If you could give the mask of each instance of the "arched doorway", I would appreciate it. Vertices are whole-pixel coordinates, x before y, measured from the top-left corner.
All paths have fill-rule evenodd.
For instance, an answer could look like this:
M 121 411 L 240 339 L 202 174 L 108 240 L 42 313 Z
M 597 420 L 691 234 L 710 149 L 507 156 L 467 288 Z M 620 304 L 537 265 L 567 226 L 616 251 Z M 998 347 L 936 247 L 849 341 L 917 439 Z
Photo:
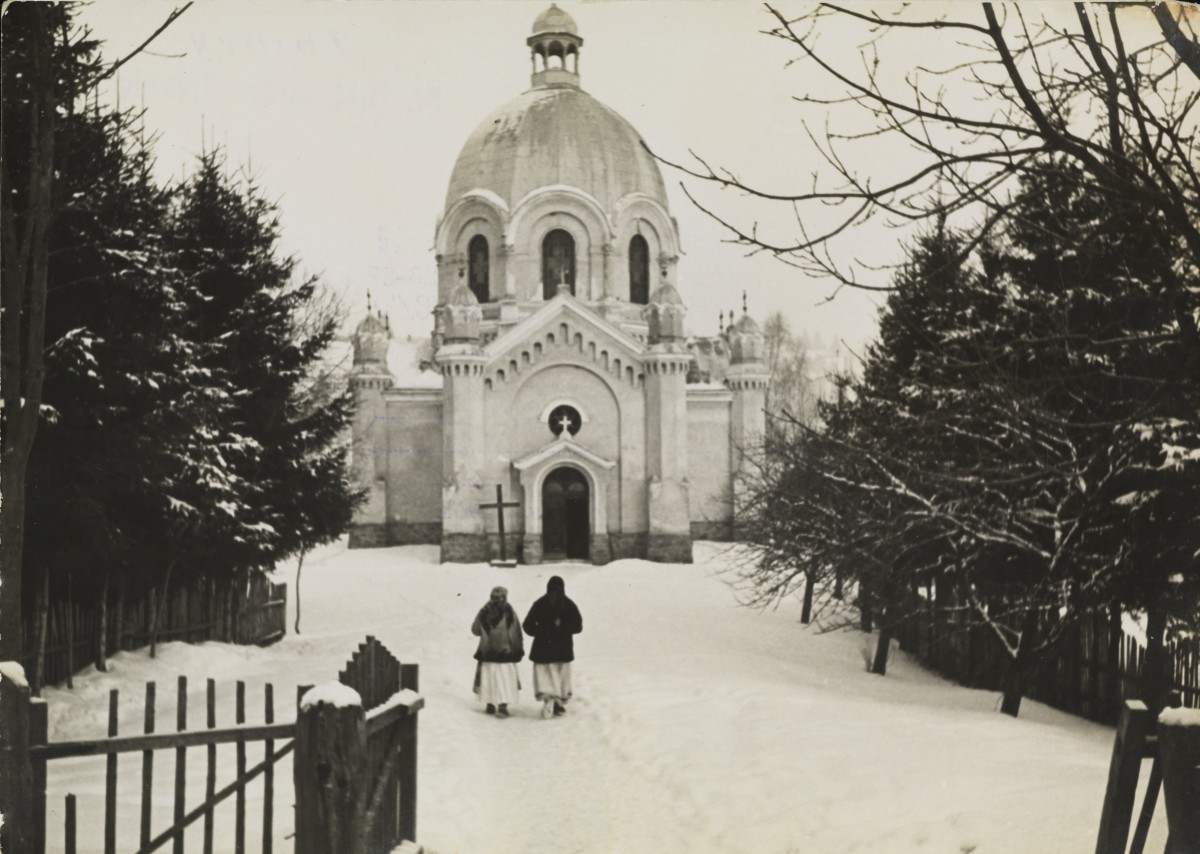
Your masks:
M 547 561 L 567 559 L 587 559 L 590 555 L 589 485 L 584 475 L 577 469 L 565 466 L 556 469 L 547 476 L 542 486 L 543 559 Z

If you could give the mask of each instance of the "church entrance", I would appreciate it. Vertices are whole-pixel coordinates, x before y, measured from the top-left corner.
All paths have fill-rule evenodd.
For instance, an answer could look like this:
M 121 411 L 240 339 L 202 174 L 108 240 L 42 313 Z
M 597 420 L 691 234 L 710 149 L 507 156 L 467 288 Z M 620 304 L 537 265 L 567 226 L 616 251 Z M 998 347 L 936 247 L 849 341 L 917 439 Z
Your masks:
M 542 490 L 543 530 L 543 560 L 548 561 L 571 559 L 587 559 L 590 555 L 589 489 L 587 479 L 576 468 L 560 467 L 549 474 L 545 479 Z

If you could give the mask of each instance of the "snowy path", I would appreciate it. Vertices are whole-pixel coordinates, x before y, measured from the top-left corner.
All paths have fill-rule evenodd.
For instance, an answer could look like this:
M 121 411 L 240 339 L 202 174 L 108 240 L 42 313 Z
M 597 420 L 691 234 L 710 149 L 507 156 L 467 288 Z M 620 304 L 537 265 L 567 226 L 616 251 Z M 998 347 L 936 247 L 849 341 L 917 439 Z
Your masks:
M 121 687 L 121 732 L 140 729 L 142 680 L 158 679 L 160 730 L 173 727 L 175 674 L 189 674 L 192 721 L 201 715 L 205 675 L 219 680 L 220 724 L 230 723 L 234 679 L 246 680 L 250 722 L 260 720 L 261 683 L 274 682 L 279 719 L 290 719 L 296 684 L 331 680 L 364 636 L 374 634 L 402 660 L 421 664 L 421 691 L 428 701 L 420 723 L 418 836 L 432 854 L 782 854 L 786 852 L 1088 852 L 1093 850 L 1113 732 L 1028 702 L 1015 722 L 995 712 L 996 695 L 957 688 L 898 656 L 885 679 L 863 672 L 863 634 L 805 631 L 791 605 L 767 613 L 742 609 L 717 575 L 727 558 L 718 546 L 699 544 L 695 566 L 662 566 L 627 560 L 604 567 L 576 566 L 499 568 L 436 564 L 436 548 L 348 551 L 336 545 L 307 561 L 302 576 L 302 631 L 267 649 L 167 644 L 156 662 L 136 653 L 118 656 L 112 672 L 77 678 L 75 691 L 48 690 L 53 738 L 78 738 L 103 734 L 108 688 Z M 522 617 L 556 572 L 584 615 L 584 632 L 576 638 L 576 697 L 563 719 L 541 720 L 532 693 L 532 665 L 521 664 L 522 695 L 513 717 L 503 721 L 484 715 L 469 689 L 473 673 L 471 619 L 493 585 L 503 583 Z M 79 794 L 82 825 L 96 828 L 103 765 L 85 760 L 51 764 L 52 805 L 69 790 Z M 290 764 L 279 768 L 277 851 L 290 851 Z M 121 805 L 122 839 L 136 839 L 136 790 L 140 761 L 132 758 L 121 767 L 131 792 Z M 189 753 L 189 791 L 203 790 L 203 752 Z M 168 793 L 174 760 L 157 758 L 158 792 Z M 169 795 L 156 803 L 156 824 L 169 822 Z M 1162 849 L 1160 815 L 1148 850 Z M 79 850 L 97 850 L 98 833 L 91 831 Z

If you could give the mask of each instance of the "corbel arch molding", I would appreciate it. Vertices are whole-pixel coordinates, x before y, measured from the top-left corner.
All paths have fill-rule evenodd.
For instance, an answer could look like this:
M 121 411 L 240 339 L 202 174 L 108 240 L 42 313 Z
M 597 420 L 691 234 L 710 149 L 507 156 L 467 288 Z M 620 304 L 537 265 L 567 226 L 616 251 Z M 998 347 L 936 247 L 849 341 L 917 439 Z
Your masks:
M 680 253 L 678 234 L 675 222 L 662 205 L 647 194 L 635 193 L 624 197 L 617 203 L 615 211 L 615 234 L 622 253 L 626 254 L 629 241 L 641 225 L 641 232 L 651 245 L 652 259 L 660 253 L 674 257 Z M 647 233 L 647 228 L 652 229 L 654 237 Z
M 465 195 L 448 208 L 438 226 L 435 242 L 435 251 L 439 256 L 448 257 L 456 253 L 465 252 L 467 244 L 474 233 L 485 233 L 494 254 L 502 243 L 509 221 L 509 210 L 505 202 L 495 193 L 485 190 L 476 190 Z M 468 224 L 482 220 L 486 224 L 487 232 L 468 232 Z
M 553 331 L 529 337 L 489 356 L 483 370 L 486 378 L 486 388 L 499 389 L 506 383 L 514 383 L 513 394 L 519 393 L 520 387 L 533 376 L 545 370 L 570 366 L 585 371 L 602 380 L 620 410 L 622 403 L 621 394 L 643 388 L 646 369 L 640 354 L 631 351 L 617 342 L 604 339 L 585 328 L 560 324 L 557 337 Z M 577 357 L 565 362 L 551 350 L 559 348 L 572 352 Z
M 475 190 L 465 195 L 449 207 L 438 226 L 435 237 L 435 248 L 438 267 L 439 302 L 444 302 L 459 281 L 458 271 L 466 269 L 469 243 L 476 235 L 483 235 L 488 241 L 488 260 L 489 302 L 499 299 L 504 295 L 506 278 L 506 258 L 503 252 L 503 237 L 508 218 L 507 204 L 495 194 L 486 190 Z
M 595 198 L 583 191 L 566 185 L 551 185 L 530 192 L 514 205 L 507 233 L 508 242 L 514 246 L 540 251 L 540 242 L 535 245 L 531 240 L 537 224 L 550 214 L 561 213 L 571 215 L 585 228 L 589 246 L 599 248 L 610 240 L 613 234 L 609 218 Z

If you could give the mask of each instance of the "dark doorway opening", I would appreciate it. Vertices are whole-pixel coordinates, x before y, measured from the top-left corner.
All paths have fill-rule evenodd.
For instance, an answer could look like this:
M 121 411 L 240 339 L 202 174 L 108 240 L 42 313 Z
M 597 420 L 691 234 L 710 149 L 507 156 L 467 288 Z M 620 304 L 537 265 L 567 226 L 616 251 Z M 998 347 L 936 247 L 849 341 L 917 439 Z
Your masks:
M 587 559 L 590 555 L 589 489 L 587 480 L 581 472 L 574 468 L 562 467 L 551 472 L 544 482 L 542 490 L 543 538 L 543 559 L 547 561 L 567 559 Z
M 553 299 L 560 285 L 566 285 L 572 295 L 575 295 L 575 242 L 570 233 L 561 229 L 556 229 L 549 232 L 543 240 L 542 257 L 543 293 L 545 300 Z

